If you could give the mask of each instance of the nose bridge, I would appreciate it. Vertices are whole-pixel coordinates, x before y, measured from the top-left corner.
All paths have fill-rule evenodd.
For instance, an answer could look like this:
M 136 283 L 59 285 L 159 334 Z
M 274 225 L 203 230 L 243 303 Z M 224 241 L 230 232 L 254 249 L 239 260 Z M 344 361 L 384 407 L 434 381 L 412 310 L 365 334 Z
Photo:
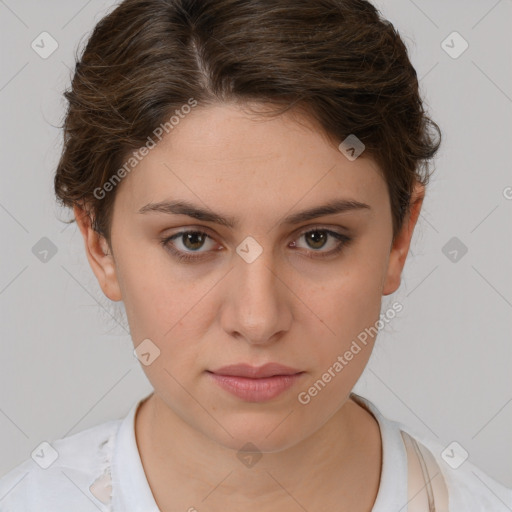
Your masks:
M 245 256 L 253 254 L 257 247 L 249 241 L 248 245 L 240 244 L 234 270 L 231 275 L 230 290 L 230 299 L 225 306 L 229 309 L 225 316 L 225 329 L 232 334 L 237 333 L 252 343 L 263 343 L 272 338 L 274 334 L 286 328 L 291 313 L 285 311 L 286 305 L 284 298 L 283 284 L 274 268 L 273 253 L 270 249 L 262 250 L 254 259 Z

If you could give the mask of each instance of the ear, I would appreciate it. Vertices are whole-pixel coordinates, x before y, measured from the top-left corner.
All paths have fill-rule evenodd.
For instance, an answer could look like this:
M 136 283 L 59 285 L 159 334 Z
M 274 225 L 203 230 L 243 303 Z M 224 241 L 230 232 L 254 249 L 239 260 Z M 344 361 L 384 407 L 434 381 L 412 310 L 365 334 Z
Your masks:
M 115 261 L 107 240 L 93 229 L 90 216 L 86 211 L 78 206 L 73 208 L 76 221 L 84 240 L 86 254 L 90 265 L 104 294 L 113 301 L 118 301 L 122 300 L 121 292 L 116 273 Z
M 382 294 L 388 295 L 394 292 L 399 288 L 401 281 L 401 275 L 408 253 L 415 225 L 419 216 L 424 198 L 425 188 L 421 183 L 417 182 L 411 197 L 411 205 L 410 210 L 404 219 L 403 226 L 393 242 L 388 263 L 387 274 L 385 278 Z

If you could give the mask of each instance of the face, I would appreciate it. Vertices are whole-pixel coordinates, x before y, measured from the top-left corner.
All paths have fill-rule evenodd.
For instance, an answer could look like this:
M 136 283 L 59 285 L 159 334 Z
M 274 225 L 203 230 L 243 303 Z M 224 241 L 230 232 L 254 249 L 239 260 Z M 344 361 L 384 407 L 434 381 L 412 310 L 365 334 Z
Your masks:
M 142 366 L 158 397 L 173 415 L 197 431 L 225 446 L 237 449 L 250 440 L 262 451 L 277 451 L 300 442 L 320 429 L 345 402 L 369 359 L 375 338 L 360 335 L 379 321 L 381 298 L 397 289 L 421 200 L 401 234 L 392 245 L 392 218 L 386 184 L 373 161 L 363 155 L 351 162 L 311 124 L 285 115 L 263 120 L 230 105 L 193 109 L 137 166 L 118 186 L 111 226 L 111 253 L 104 254 L 105 241 L 96 237 L 84 217 L 77 219 L 85 237 L 89 260 L 106 295 L 125 304 L 134 346 L 146 340 L 150 359 L 160 352 L 151 364 Z M 241 398 L 222 388 L 209 372 L 238 362 L 258 366 L 274 361 L 302 372 L 287 389 L 270 399 Z M 345 208 L 308 217 L 297 215 L 334 203 Z M 176 212 L 176 201 L 189 203 L 188 214 Z M 208 215 L 194 215 L 192 210 L 205 210 Z

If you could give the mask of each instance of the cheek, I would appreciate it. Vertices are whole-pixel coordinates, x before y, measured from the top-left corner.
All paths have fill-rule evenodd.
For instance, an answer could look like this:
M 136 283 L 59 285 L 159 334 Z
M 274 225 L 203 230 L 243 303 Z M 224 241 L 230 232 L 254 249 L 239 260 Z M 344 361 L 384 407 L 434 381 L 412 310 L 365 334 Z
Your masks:
M 304 413 L 323 416 L 326 404 L 339 403 L 341 397 L 348 396 L 367 364 L 372 351 L 376 334 L 375 325 L 379 317 L 381 305 L 380 289 L 376 284 L 381 273 L 373 267 L 373 271 L 359 259 L 359 264 L 351 266 L 350 271 L 344 271 L 327 285 L 322 286 L 312 294 L 310 288 L 307 303 L 316 307 L 317 318 L 309 314 L 303 334 L 304 351 L 309 354 L 307 360 L 311 363 L 312 375 L 300 390 L 302 394 L 298 399 L 299 403 L 306 406 Z M 311 343 L 312 338 L 316 343 Z
M 135 344 L 146 338 L 155 339 L 161 336 L 162 329 L 167 325 L 167 329 L 171 328 L 176 305 L 179 301 L 180 293 L 166 278 L 163 273 L 162 264 L 158 257 L 150 251 L 141 251 L 140 244 L 130 243 L 129 239 L 126 239 L 115 248 L 117 275 L 122 294 L 122 299 L 125 306 L 132 337 Z
M 171 388 L 178 397 L 181 389 L 174 379 L 183 380 L 183 371 L 197 367 L 197 354 L 202 350 L 201 341 L 205 329 L 203 327 L 207 321 L 204 308 L 206 303 L 201 301 L 208 288 L 200 283 L 192 284 L 191 280 L 178 278 L 174 275 L 169 275 L 169 268 L 156 265 L 139 265 L 134 262 L 125 262 L 120 266 L 123 297 L 132 339 L 135 347 L 147 339 L 151 340 L 150 348 L 159 355 L 147 366 L 141 358 L 142 368 L 155 389 Z
M 325 332 L 330 334 L 330 338 L 335 338 L 343 343 L 356 336 L 367 326 L 377 321 L 380 313 L 382 294 L 382 282 L 384 274 L 385 258 L 374 256 L 366 257 L 355 253 L 350 259 L 345 260 L 345 264 L 330 272 L 330 278 L 323 281 L 320 287 L 305 281 L 297 295 L 305 298 L 305 302 L 317 316 L 319 325 L 325 324 Z
M 189 324 L 187 317 L 192 316 L 197 317 L 193 310 L 198 307 L 205 288 L 195 281 L 182 282 L 184 281 L 172 276 L 168 276 L 156 266 L 145 265 L 131 271 L 126 268 L 122 270 L 122 293 L 133 338 L 135 342 L 140 338 L 155 338 L 163 342 L 172 337 L 178 330 L 183 335 L 183 327 Z
M 171 261 L 164 249 L 157 247 L 143 250 L 136 244 L 125 243 L 119 246 L 117 262 L 118 276 L 131 334 L 135 347 L 144 340 L 149 339 L 157 345 L 162 356 L 157 363 L 165 360 L 172 361 L 173 368 L 187 367 L 192 363 L 199 350 L 205 331 L 213 320 L 214 308 L 209 291 L 214 288 L 219 278 L 214 272 L 201 274 L 191 265 L 179 265 Z
M 378 330 L 376 324 L 380 317 L 382 293 L 381 286 L 386 261 L 385 252 L 374 247 L 373 251 L 359 251 L 345 261 L 345 265 L 339 268 L 330 280 L 319 287 L 305 286 L 301 294 L 309 299 L 306 302 L 319 318 L 309 314 L 307 322 L 309 326 L 307 337 L 316 340 L 313 353 L 306 339 L 305 348 L 310 351 L 313 366 L 316 370 L 312 384 L 321 390 L 325 384 L 322 401 L 331 399 L 336 400 L 336 396 L 343 396 L 352 389 L 368 362 Z M 313 384 L 320 378 L 320 385 Z

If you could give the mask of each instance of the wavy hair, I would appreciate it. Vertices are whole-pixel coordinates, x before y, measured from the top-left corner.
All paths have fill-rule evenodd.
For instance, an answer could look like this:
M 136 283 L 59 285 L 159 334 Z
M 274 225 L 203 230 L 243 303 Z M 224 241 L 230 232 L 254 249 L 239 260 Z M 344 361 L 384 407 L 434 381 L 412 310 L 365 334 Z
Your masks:
M 370 2 L 363 0 L 124 0 L 96 25 L 76 65 L 70 88 L 64 93 L 68 106 L 63 127 L 64 144 L 54 181 L 56 196 L 64 206 L 78 205 L 91 213 L 94 228 L 109 240 L 111 215 L 116 189 L 100 198 L 93 192 L 105 185 L 120 168 L 132 152 L 140 148 L 157 128 L 192 98 L 201 106 L 225 102 L 272 106 L 271 115 L 278 115 L 294 107 L 307 113 L 332 141 L 340 142 L 353 133 L 366 145 L 365 154 L 373 158 L 386 181 L 390 199 L 394 237 L 398 232 L 408 211 L 415 180 L 427 185 L 431 172 L 429 164 L 441 144 L 441 130 L 427 115 L 420 95 L 417 74 L 409 59 L 406 47 L 397 31 Z

